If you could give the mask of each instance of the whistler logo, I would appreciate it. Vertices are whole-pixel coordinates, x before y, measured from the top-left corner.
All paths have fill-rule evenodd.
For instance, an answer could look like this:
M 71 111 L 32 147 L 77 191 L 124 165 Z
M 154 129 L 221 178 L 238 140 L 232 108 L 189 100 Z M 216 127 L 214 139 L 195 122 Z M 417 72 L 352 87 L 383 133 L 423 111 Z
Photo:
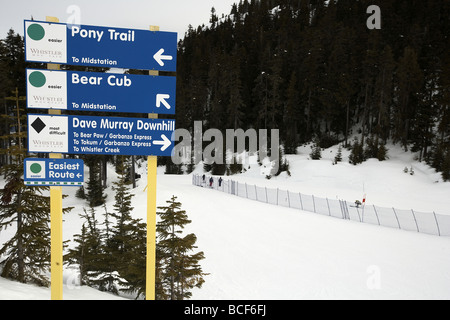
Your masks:
M 35 55 L 41 55 L 58 56 L 62 56 L 62 51 L 54 50 L 46 50 L 30 48 L 31 53 Z

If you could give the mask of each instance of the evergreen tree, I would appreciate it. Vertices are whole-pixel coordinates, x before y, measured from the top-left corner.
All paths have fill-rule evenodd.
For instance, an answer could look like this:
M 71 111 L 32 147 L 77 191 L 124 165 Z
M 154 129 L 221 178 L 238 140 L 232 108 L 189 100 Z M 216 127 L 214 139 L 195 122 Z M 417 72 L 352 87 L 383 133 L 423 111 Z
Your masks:
M 102 259 L 102 249 L 101 232 L 98 225 L 98 221 L 96 217 L 95 209 L 91 206 L 88 211 L 83 207 L 83 213 L 79 215 L 84 221 L 82 226 L 81 233 L 74 236 L 74 242 L 77 244 L 75 248 L 71 248 L 64 258 L 69 265 L 78 265 L 80 273 L 80 284 L 96 287 L 102 290 L 104 290 L 103 286 L 97 282 L 98 278 L 101 273 L 99 266 Z
M 442 164 L 442 177 L 444 181 L 450 181 L 450 151 L 448 147 L 447 150 L 444 160 Z
M 0 41 L 0 97 L 3 98 L 4 113 L 1 118 L 0 133 L 2 137 L 2 147 L 0 151 L 0 173 L 5 178 L 0 191 L 0 231 L 10 227 L 15 229 L 13 236 L 5 241 L 0 248 L 0 264 L 1 276 L 16 280 L 25 283 L 33 283 L 45 286 L 49 284 L 46 274 L 50 265 L 50 239 L 49 216 L 50 199 L 44 193 L 49 187 L 26 187 L 23 180 L 23 162 L 26 155 L 26 113 L 24 105 L 25 87 L 25 67 L 23 38 L 10 29 L 6 38 Z M 71 208 L 65 208 L 62 212 L 67 212 Z
M 354 141 L 351 148 L 351 152 L 349 156 L 349 163 L 356 165 L 361 163 L 365 160 L 364 155 L 364 151 L 363 144 L 359 142 L 357 138 L 355 137 Z
M 312 150 L 310 154 L 311 159 L 316 160 L 320 160 L 322 156 L 321 155 L 321 149 L 319 139 L 316 137 L 312 146 L 311 147 Z
M 16 228 L 15 234 L 0 247 L 0 256 L 5 258 L 0 262 L 1 276 L 19 281 L 23 283 L 32 283 L 43 286 L 48 286 L 49 284 L 46 274 L 50 266 L 50 245 L 49 210 L 50 204 L 49 197 L 42 194 L 44 190 L 49 188 L 41 187 L 25 187 L 22 177 L 23 173 L 23 154 L 16 159 L 15 163 L 1 167 L 1 172 L 7 176 L 4 188 L 0 190 L 0 231 L 12 226 Z M 18 156 L 19 149 L 14 147 L 7 150 L 13 155 Z
M 337 153 L 334 159 L 334 164 L 338 164 L 337 163 L 342 161 L 342 145 L 339 145 Z
M 144 295 L 145 291 L 146 255 L 146 225 L 139 219 L 133 219 L 131 215 L 133 208 L 131 202 L 133 195 L 130 191 L 130 182 L 127 182 L 127 176 L 126 172 L 127 164 L 125 157 L 122 156 L 116 168 L 118 174 L 118 179 L 114 184 L 113 189 L 116 193 L 115 194 L 114 212 L 109 215 L 115 218 L 116 222 L 112 227 L 110 232 L 111 236 L 107 243 L 107 251 L 114 266 L 112 269 L 117 271 L 119 276 L 114 275 L 114 282 L 117 281 L 118 285 L 122 287 L 120 290 L 130 294 L 135 293 L 139 296 Z
M 417 104 L 418 92 L 423 80 L 423 74 L 418 63 L 418 58 L 415 50 L 408 46 L 404 51 L 403 57 L 400 59 L 397 72 L 397 93 L 398 103 L 395 116 L 395 127 L 394 138 L 402 143 L 403 147 L 407 150 L 407 146 L 410 136 L 411 123 L 417 108 Z
M 297 128 L 299 121 L 299 115 L 298 111 L 300 101 L 299 97 L 299 93 L 296 86 L 298 86 L 296 72 L 294 71 L 291 75 L 287 92 L 287 102 L 285 106 L 284 116 L 284 122 L 286 126 L 285 153 L 290 154 L 295 154 L 298 144 L 297 133 L 298 129 Z
M 186 212 L 181 209 L 181 203 L 177 201 L 177 197 L 173 196 L 170 200 L 166 201 L 168 205 L 163 207 L 158 207 L 158 213 L 160 220 L 157 224 L 157 229 L 159 261 L 157 272 L 157 286 L 161 298 L 165 297 L 171 300 L 182 300 L 190 297 L 192 293 L 189 291 L 195 287 L 201 287 L 204 282 L 203 276 L 207 275 L 203 272 L 199 263 L 204 257 L 204 252 L 190 253 L 196 248 L 195 244 L 197 239 L 194 234 L 182 235 L 184 227 L 191 222 L 188 218 Z
M 96 207 L 103 205 L 105 203 L 106 195 L 103 194 L 103 189 L 101 177 L 101 169 L 100 164 L 101 166 L 100 157 L 98 156 L 94 155 L 85 158 L 85 162 L 89 168 L 89 179 L 87 185 L 87 192 L 86 196 L 89 206 Z

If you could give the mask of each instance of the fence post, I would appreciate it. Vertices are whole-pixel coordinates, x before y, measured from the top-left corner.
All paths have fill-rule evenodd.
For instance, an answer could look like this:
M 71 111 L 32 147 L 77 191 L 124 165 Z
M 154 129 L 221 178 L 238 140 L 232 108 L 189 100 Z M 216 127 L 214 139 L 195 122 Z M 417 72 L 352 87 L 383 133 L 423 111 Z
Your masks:
M 315 201 L 314 196 L 313 194 L 312 197 L 313 203 L 314 213 L 316 213 Z
M 414 219 L 415 223 L 416 223 L 417 231 L 418 232 L 420 232 L 419 229 L 415 215 L 413 209 L 411 209 Z
M 257 188 L 256 184 L 254 185 L 255 189 L 255 196 L 257 201 L 260 201 L 258 199 Z
M 287 193 L 288 203 L 289 209 L 291 207 L 290 204 L 289 190 L 287 190 Z
M 350 220 L 350 212 L 348 212 L 347 201 L 342 201 L 342 204 L 344 207 L 345 216 L 347 220 Z
M 345 203 L 343 200 L 339 200 L 342 216 L 343 219 L 348 219 L 349 221 L 349 215 L 348 215 L 346 210 Z
M 374 204 L 373 206 L 377 219 L 379 226 L 380 224 L 380 222 L 376 209 Z
M 392 207 L 393 211 L 397 221 L 399 229 L 401 229 L 401 228 L 398 217 L 397 215 L 394 207 Z
M 301 203 L 301 209 L 304 210 L 303 207 L 302 199 L 301 194 L 299 191 L 300 205 Z
M 277 188 L 277 198 L 276 205 L 278 205 L 279 199 L 278 201 L 279 192 L 279 188 Z
M 433 210 L 433 214 L 436 222 L 438 233 L 439 237 L 440 235 L 440 230 L 436 215 L 434 211 Z
M 267 191 L 267 187 L 265 187 L 265 191 L 266 203 L 268 203 L 268 198 Z
M 248 192 L 247 187 L 247 183 L 245 183 L 246 197 L 248 200 Z
M 331 213 L 329 203 L 328 198 L 326 198 L 328 208 L 329 214 L 330 217 L 331 215 Z
M 359 221 L 362 222 L 363 222 L 363 219 L 362 221 L 361 216 L 358 209 L 360 208 L 356 207 L 356 210 L 358 214 Z

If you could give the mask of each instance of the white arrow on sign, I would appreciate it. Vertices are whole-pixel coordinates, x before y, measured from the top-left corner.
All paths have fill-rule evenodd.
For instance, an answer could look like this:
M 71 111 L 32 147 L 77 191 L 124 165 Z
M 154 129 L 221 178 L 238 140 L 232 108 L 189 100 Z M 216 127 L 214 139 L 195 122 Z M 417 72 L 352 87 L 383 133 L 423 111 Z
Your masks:
M 171 107 L 167 101 L 166 100 L 166 99 L 170 99 L 170 95 L 166 94 L 157 94 L 156 99 L 156 107 L 160 108 L 159 107 L 161 106 L 161 102 L 169 111 L 171 108 Z
M 160 137 L 164 140 L 158 141 L 157 141 L 152 142 L 156 145 L 161 145 L 161 151 L 165 151 L 171 144 L 171 142 L 164 134 Z
M 81 178 L 82 176 L 81 172 L 80 174 L 79 172 L 77 175 L 77 178 Z
M 169 55 L 163 55 L 164 51 L 164 50 L 162 47 L 153 57 L 157 62 L 160 66 L 164 66 L 164 64 L 163 60 L 173 60 L 173 57 Z

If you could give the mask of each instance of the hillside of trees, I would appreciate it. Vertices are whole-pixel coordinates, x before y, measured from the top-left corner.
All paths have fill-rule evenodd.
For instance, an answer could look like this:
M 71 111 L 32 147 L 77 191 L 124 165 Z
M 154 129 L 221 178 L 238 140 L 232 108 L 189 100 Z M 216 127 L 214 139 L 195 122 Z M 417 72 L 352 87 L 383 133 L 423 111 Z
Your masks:
M 375 146 L 382 146 L 389 140 L 417 153 L 420 161 L 425 161 L 443 173 L 444 179 L 449 179 L 450 149 L 449 139 L 450 127 L 450 2 L 443 0 L 430 0 L 422 1 L 400 0 L 357 1 L 349 0 L 330 1 L 316 0 L 242 0 L 232 8 L 230 15 L 220 17 L 211 9 L 210 24 L 194 28 L 190 26 L 183 40 L 179 42 L 177 80 L 177 127 L 192 129 L 194 120 L 202 120 L 204 128 L 233 129 L 239 128 L 278 129 L 286 153 L 294 153 L 297 146 L 316 139 L 322 148 L 338 143 L 348 146 L 356 143 L 361 151 L 369 143 Z M 381 10 L 381 29 L 369 30 L 365 24 L 370 15 L 366 12 L 369 5 L 378 5 Z M 359 134 L 358 142 L 348 139 L 352 135 Z
M 339 143 L 360 150 L 370 149 L 366 157 L 374 156 L 388 140 L 418 153 L 419 161 L 425 161 L 443 174 L 444 179 L 450 179 L 450 40 L 450 3 L 445 0 L 412 1 L 408 0 L 351 1 L 297 0 L 242 0 L 233 6 L 229 15 L 218 17 L 212 7 L 209 24 L 195 28 L 190 26 L 179 44 L 177 74 L 177 128 L 193 129 L 194 121 L 203 121 L 203 129 L 279 129 L 285 153 L 294 153 L 297 146 L 313 141 L 323 148 Z M 2 149 L 6 151 L 0 157 L 0 165 L 12 163 L 7 151 L 14 145 L 19 145 L 17 138 L 21 132 L 22 146 L 26 146 L 25 67 L 46 68 L 41 64 L 24 63 L 23 37 L 11 30 L 0 43 L 0 97 L 3 115 L 0 119 L 0 136 L 16 133 L 15 139 L 0 139 Z M 90 179 L 106 181 L 106 162 L 115 160 L 106 156 L 84 156 L 87 166 L 98 166 Z M 365 24 L 370 15 L 366 12 L 369 5 L 378 5 L 381 10 L 381 30 L 369 30 Z M 18 87 L 19 113 L 13 98 Z M 161 158 L 159 164 L 171 164 L 170 159 Z M 169 172 L 180 172 L 179 168 L 170 166 Z M 86 71 L 103 71 L 98 69 L 81 68 Z M 351 139 L 356 134 L 358 141 Z M 62 66 L 71 69 L 76 67 Z
M 424 161 L 442 173 L 443 180 L 450 180 L 450 3 L 446 0 L 337 0 L 241 0 L 228 15 L 219 17 L 212 7 L 209 25 L 190 27 L 178 45 L 176 126 L 194 131 L 194 121 L 202 121 L 203 129 L 278 129 L 285 153 L 295 153 L 297 147 L 305 143 L 314 142 L 311 158 L 320 158 L 320 149 L 337 144 L 352 149 L 350 163 L 357 164 L 371 157 L 386 159 L 386 142 L 390 141 L 418 154 L 418 161 Z M 0 275 L 20 281 L 48 285 L 45 273 L 49 266 L 49 197 L 44 195 L 47 188 L 26 187 L 23 182 L 23 159 L 28 156 L 26 148 L 27 122 L 25 68 L 47 68 L 42 64 L 25 63 L 23 37 L 11 29 L 4 39 L 0 40 L 0 173 L 5 182 L 0 189 L 0 231 L 17 224 L 17 233 L 0 248 Z M 69 262 L 79 265 L 83 283 L 95 285 L 104 290 L 117 292 L 116 284 L 126 281 L 129 291 L 143 294 L 144 263 L 141 256 L 145 250 L 144 225 L 141 221 L 132 219 L 130 202 L 138 157 L 118 156 L 81 155 L 89 169 L 85 190 L 81 188 L 76 196 L 84 198 L 89 209 L 83 216 L 86 221 L 75 240 L 78 246 L 67 255 Z M 198 264 L 204 257 L 202 252 L 187 256 L 175 257 L 173 253 L 195 247 L 196 235 L 190 234 L 178 239 L 176 229 L 190 222 L 174 196 L 165 207 L 159 207 L 162 222 L 158 226 L 158 276 L 157 291 L 160 299 L 184 299 L 190 296 L 189 288 L 202 285 L 204 274 Z M 105 226 L 101 231 L 93 208 L 105 204 L 104 188 L 107 180 L 107 162 L 113 163 L 121 179 L 114 185 L 115 201 L 114 212 L 105 212 Z M 369 5 L 378 5 L 381 10 L 381 29 L 369 30 L 366 25 Z M 121 256 L 125 251 L 136 254 L 136 264 L 127 270 L 122 270 L 123 260 L 112 269 L 111 256 Z M 159 164 L 167 164 L 167 172 L 181 173 L 180 167 L 172 165 L 170 158 L 161 158 Z M 124 245 L 130 227 L 138 236 L 129 243 L 133 251 Z M 225 174 L 227 168 L 215 166 L 216 173 Z M 105 69 L 77 68 L 86 71 L 105 71 Z M 238 172 L 241 167 L 230 167 L 228 172 Z M 133 73 L 144 73 L 138 70 L 129 70 Z M 335 162 L 343 160 L 337 154 Z M 64 65 L 63 69 L 76 68 Z

